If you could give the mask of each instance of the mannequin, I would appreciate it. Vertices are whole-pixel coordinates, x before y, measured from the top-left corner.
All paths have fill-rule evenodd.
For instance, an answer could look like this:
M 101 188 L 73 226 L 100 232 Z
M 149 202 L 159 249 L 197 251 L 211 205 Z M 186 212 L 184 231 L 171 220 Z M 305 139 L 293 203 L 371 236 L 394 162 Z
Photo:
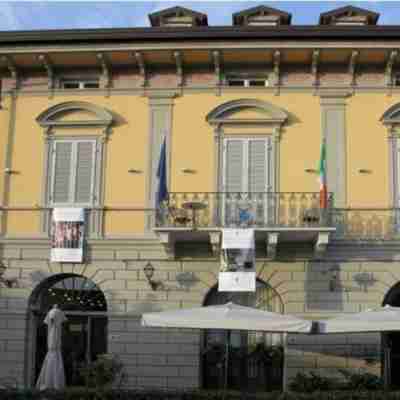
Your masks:
M 65 315 L 56 303 L 54 304 L 47 314 L 44 322 L 48 327 L 47 342 L 48 348 L 48 352 L 44 361 L 42 367 L 37 383 L 37 388 L 41 390 L 46 389 L 61 389 L 65 387 L 65 378 L 63 362 L 61 351 L 62 345 L 61 341 L 62 333 L 62 324 L 66 319 Z

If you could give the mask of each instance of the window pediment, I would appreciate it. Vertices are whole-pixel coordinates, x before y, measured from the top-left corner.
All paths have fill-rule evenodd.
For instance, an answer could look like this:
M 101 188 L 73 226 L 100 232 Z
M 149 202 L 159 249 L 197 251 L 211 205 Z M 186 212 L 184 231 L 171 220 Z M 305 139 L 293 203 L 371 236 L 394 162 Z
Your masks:
M 386 125 L 396 125 L 400 124 L 400 103 L 397 103 L 388 109 L 382 116 L 380 120 Z
M 66 102 L 55 105 L 46 110 L 39 115 L 36 120 L 43 127 L 53 127 L 57 126 L 61 127 L 78 126 L 98 126 L 109 127 L 113 121 L 113 117 L 111 113 L 105 109 L 90 103 L 82 102 Z
M 282 125 L 287 121 L 288 115 L 285 111 L 269 103 L 253 99 L 239 99 L 241 100 L 236 100 L 225 103 L 217 107 L 207 115 L 206 120 L 211 124 L 232 123 L 265 124 Z

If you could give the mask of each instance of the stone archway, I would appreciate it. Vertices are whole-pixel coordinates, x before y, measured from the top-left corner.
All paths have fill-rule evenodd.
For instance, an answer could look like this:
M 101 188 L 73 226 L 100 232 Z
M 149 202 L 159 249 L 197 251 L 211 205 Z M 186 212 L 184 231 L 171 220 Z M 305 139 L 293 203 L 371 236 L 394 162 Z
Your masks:
M 397 372 L 400 367 L 400 332 L 391 332 L 389 333 L 382 333 L 382 356 L 383 374 L 386 385 L 391 387 L 395 386 L 396 390 L 400 388 L 397 377 Z M 400 282 L 395 283 L 386 294 L 382 304 L 383 306 L 388 305 L 396 307 L 400 307 Z
M 83 381 L 78 369 L 87 363 L 96 359 L 98 354 L 107 352 L 107 303 L 104 294 L 95 282 L 84 276 L 70 273 L 71 274 L 57 274 L 45 280 L 34 289 L 29 299 L 28 324 L 27 334 L 28 338 L 28 346 L 27 381 L 30 386 L 34 385 L 40 370 L 47 348 L 47 329 L 43 321 L 47 312 L 54 304 L 58 304 L 69 320 L 63 325 L 63 355 L 67 386 L 81 385 Z
M 281 390 L 283 386 L 283 335 L 263 332 L 257 332 L 233 331 L 231 335 L 230 361 L 228 369 L 228 389 L 244 390 L 265 392 L 271 390 Z M 268 311 L 283 313 L 283 303 L 278 293 L 271 286 L 258 279 L 255 292 L 218 292 L 217 285 L 210 290 L 205 298 L 204 305 L 217 305 L 232 301 L 237 304 L 253 307 Z M 202 357 L 203 387 L 207 389 L 223 389 L 225 372 L 222 360 L 225 354 L 226 331 L 216 330 L 206 330 L 203 336 Z

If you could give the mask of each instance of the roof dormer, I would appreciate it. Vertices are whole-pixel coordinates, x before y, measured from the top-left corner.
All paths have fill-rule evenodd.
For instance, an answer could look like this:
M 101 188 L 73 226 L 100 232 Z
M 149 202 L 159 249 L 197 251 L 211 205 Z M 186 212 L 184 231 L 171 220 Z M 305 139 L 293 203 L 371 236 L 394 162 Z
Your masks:
M 356 26 L 365 25 L 376 25 L 377 21 L 379 17 L 379 14 L 368 10 L 352 6 L 347 6 L 332 10 L 328 12 L 320 14 L 319 25 L 347 25 L 351 26 L 358 25 Z
M 262 5 L 244 10 L 240 12 L 235 13 L 232 15 L 233 25 L 238 26 L 271 26 L 286 25 L 290 25 L 291 19 L 291 14 L 284 12 L 280 10 L 268 7 Z
M 185 27 L 204 26 L 208 25 L 207 15 L 202 13 L 196 12 L 192 10 L 182 7 L 176 6 L 153 13 L 148 15 L 152 27 Z

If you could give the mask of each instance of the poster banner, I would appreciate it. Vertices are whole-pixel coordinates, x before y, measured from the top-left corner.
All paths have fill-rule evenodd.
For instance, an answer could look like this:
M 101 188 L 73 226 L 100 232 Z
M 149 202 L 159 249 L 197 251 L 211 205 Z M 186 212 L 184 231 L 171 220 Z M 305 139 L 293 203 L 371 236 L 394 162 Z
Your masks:
M 83 257 L 84 219 L 84 209 L 80 208 L 54 208 L 53 212 L 51 238 L 51 262 L 83 262 Z
M 221 262 L 218 286 L 218 291 L 255 291 L 256 282 L 255 259 L 255 242 L 254 229 L 222 229 L 222 243 Z

